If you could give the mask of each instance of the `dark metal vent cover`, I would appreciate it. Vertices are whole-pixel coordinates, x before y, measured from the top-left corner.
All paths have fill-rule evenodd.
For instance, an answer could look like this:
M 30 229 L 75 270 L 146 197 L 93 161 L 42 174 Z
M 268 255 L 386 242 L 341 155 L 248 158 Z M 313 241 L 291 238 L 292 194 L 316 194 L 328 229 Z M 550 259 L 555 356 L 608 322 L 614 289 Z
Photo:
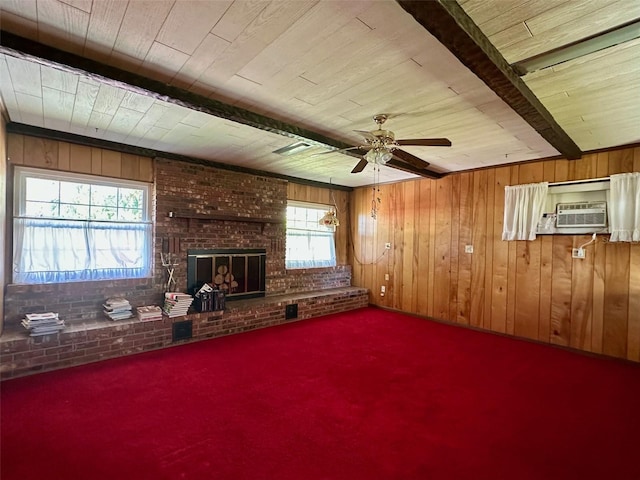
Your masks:
M 173 323 L 172 328 L 172 340 L 173 342 L 190 339 L 192 338 L 192 320 L 186 320 Z
M 285 306 L 285 319 L 294 319 L 298 317 L 298 304 L 289 304 Z

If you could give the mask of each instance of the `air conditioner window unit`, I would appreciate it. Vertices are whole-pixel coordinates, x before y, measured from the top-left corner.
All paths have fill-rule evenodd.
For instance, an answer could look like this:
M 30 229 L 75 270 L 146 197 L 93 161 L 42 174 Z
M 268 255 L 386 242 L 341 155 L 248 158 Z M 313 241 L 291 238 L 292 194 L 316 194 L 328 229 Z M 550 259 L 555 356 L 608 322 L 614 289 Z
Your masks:
M 555 184 L 550 184 L 544 208 L 544 213 L 537 230 L 537 234 L 582 235 L 596 233 L 608 233 L 608 222 L 607 203 L 610 199 L 610 182 L 608 178 L 599 179 L 563 182 Z
M 557 204 L 556 217 L 556 228 L 583 227 L 607 227 L 607 204 L 604 200 L 603 202 L 589 202 L 561 203 Z

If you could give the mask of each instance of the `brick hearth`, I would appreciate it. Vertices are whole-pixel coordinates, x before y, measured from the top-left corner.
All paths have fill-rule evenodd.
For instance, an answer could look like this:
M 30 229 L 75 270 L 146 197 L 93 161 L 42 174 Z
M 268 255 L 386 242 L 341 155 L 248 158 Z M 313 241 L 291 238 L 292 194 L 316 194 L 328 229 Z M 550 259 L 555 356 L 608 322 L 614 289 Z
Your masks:
M 328 314 L 352 310 L 368 305 L 368 291 L 362 288 L 346 287 L 313 293 L 280 295 L 264 298 L 230 302 L 224 312 L 198 313 L 172 319 L 165 317 L 159 321 L 141 322 L 136 319 L 114 322 L 99 320 L 73 324 L 61 333 L 37 337 L 29 337 L 26 331 L 16 330 L 4 333 L 0 339 L 0 378 L 6 379 L 128 355 L 194 341 L 234 334 Z M 186 320 L 192 321 L 193 339 L 172 343 L 172 324 Z M 289 320 L 285 319 L 285 307 L 292 304 L 298 304 L 298 318 Z

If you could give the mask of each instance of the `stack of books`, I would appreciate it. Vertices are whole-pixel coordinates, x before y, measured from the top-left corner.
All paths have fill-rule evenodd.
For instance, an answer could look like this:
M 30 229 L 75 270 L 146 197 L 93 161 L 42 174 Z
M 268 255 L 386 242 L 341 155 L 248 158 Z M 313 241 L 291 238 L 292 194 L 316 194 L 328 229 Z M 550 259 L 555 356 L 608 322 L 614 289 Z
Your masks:
M 113 321 L 131 318 L 133 317 L 132 307 L 129 302 L 129 301 L 123 298 L 108 298 L 103 305 L 105 315 Z
M 141 321 L 153 321 L 162 319 L 162 309 L 158 306 L 153 305 L 149 306 L 144 306 L 136 307 L 136 312 L 137 318 Z
M 50 312 L 45 313 L 38 313 L 26 314 L 24 319 L 22 320 L 22 324 L 26 329 L 30 331 L 30 336 L 36 336 L 47 335 L 59 332 L 65 327 L 64 320 L 59 319 L 58 313 Z
M 190 295 L 185 293 L 171 292 L 165 292 L 165 302 L 163 308 L 164 313 L 171 318 L 186 315 L 190 306 L 193 301 L 193 297 Z

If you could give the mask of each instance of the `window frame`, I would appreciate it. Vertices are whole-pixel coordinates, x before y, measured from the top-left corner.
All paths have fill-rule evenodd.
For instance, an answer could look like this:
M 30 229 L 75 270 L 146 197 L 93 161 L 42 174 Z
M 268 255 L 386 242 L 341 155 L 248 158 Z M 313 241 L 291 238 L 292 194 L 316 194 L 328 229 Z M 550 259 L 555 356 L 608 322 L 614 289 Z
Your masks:
M 300 201 L 296 200 L 287 200 L 285 219 L 286 217 L 285 241 L 285 269 L 290 270 L 332 268 L 337 266 L 336 237 L 336 226 L 328 227 L 318 225 L 318 230 L 307 230 L 300 228 L 291 227 L 289 223 L 288 212 L 289 207 L 295 207 L 316 210 L 320 213 L 318 220 L 329 210 L 335 210 L 334 206 L 326 204 Z M 313 263 L 313 260 L 309 260 L 309 265 L 295 266 L 290 266 L 290 262 L 288 257 L 289 249 L 287 243 L 290 229 L 301 231 L 316 231 L 319 233 L 331 233 L 331 244 L 332 258 L 328 259 L 327 264 L 318 265 Z
M 146 278 L 153 277 L 153 255 L 154 231 L 152 205 L 152 193 L 153 184 L 147 182 L 89 174 L 46 169 L 19 165 L 15 165 L 13 169 L 13 182 L 11 234 L 11 240 L 14 246 L 11 250 L 11 282 L 15 284 L 36 285 L 48 282 L 17 281 L 15 245 L 17 241 L 16 220 L 44 220 L 78 222 L 84 222 L 94 224 L 138 224 L 148 228 L 144 244 L 147 258 L 141 268 L 144 272 L 143 275 L 129 276 L 110 276 L 102 278 L 83 278 L 64 280 L 56 280 L 51 283 L 69 283 L 98 280 L 113 281 Z M 138 220 L 111 220 L 86 218 L 82 219 L 72 219 L 62 216 L 30 216 L 26 214 L 27 196 L 27 178 L 33 178 L 56 181 L 73 182 L 88 185 L 103 186 L 141 190 L 143 197 L 141 204 L 142 218 Z

